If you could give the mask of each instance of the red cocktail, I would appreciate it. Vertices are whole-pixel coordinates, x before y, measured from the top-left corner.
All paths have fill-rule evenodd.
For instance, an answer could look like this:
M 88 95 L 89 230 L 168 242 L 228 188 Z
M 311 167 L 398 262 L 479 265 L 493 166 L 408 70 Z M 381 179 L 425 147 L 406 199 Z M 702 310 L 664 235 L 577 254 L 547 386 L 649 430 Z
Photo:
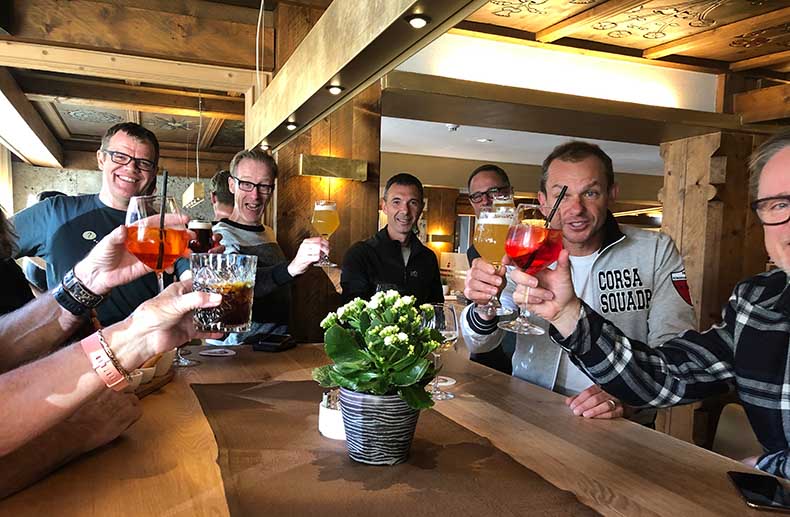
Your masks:
M 509 258 L 521 269 L 531 275 L 535 275 L 557 260 L 562 249 L 562 230 L 547 228 L 546 214 L 551 212 L 551 207 L 522 204 L 517 207 L 515 216 L 508 232 L 505 244 L 505 250 Z M 521 314 L 515 320 L 499 323 L 498 326 L 502 329 L 520 334 L 542 335 L 546 330 L 529 322 L 529 313 L 525 304 L 521 309 Z
M 506 253 L 516 264 L 520 268 L 532 276 L 557 260 L 562 247 L 562 231 L 555 229 L 547 229 L 541 226 L 519 224 L 518 226 L 510 226 L 505 246 Z

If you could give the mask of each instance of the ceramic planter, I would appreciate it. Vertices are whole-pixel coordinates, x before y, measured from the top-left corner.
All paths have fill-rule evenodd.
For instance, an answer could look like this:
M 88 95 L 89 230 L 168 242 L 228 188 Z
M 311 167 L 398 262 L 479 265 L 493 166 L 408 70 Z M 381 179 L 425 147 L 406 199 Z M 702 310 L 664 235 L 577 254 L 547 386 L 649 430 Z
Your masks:
M 397 395 L 375 395 L 360 393 L 340 388 L 340 403 L 346 436 L 347 449 L 351 459 L 363 463 L 378 465 L 392 465 L 404 462 L 408 457 L 420 411 L 411 408 Z

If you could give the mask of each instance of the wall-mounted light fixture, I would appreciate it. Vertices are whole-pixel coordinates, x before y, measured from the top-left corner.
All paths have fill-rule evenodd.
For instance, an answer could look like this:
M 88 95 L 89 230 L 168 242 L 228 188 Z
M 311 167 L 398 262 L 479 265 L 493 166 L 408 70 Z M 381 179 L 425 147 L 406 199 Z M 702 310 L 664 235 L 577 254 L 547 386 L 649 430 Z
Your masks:
M 345 88 L 339 85 L 330 85 L 326 87 L 326 89 L 330 94 L 334 95 L 338 95 L 345 90 Z
M 363 160 L 358 160 L 324 156 L 300 154 L 299 161 L 299 170 L 298 174 L 304 176 L 314 176 L 330 178 L 339 178 L 360 181 L 367 181 L 367 162 Z
M 431 18 L 425 15 L 421 14 L 412 14 L 403 18 L 415 29 L 421 29 L 430 24 Z
M 455 240 L 452 235 L 436 234 L 428 234 L 428 242 L 435 243 L 451 243 Z

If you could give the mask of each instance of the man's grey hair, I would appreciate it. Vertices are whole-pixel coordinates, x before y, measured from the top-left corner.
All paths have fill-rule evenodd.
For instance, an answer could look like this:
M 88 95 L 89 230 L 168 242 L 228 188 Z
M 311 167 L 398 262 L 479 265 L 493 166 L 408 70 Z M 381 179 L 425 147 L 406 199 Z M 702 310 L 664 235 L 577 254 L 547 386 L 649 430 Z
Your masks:
M 776 134 L 762 144 L 752 153 L 749 164 L 750 175 L 749 188 L 750 195 L 753 200 L 757 200 L 760 177 L 765 166 L 777 153 L 790 146 L 790 129 L 788 129 Z
M 276 178 L 278 174 L 278 167 L 273 157 L 266 152 L 257 147 L 250 150 L 243 150 L 237 153 L 233 158 L 230 163 L 229 169 L 232 176 L 237 177 L 237 168 L 240 162 L 245 159 L 250 159 L 262 163 L 272 172 L 273 178 Z

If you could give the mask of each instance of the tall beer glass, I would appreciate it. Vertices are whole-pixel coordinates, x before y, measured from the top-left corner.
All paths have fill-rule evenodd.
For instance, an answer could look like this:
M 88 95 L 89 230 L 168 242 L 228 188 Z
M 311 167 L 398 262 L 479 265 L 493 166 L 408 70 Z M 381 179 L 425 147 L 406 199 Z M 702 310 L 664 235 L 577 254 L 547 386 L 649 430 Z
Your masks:
M 328 240 L 337 229 L 340 223 L 336 203 L 328 200 L 319 200 L 315 202 L 311 223 L 320 236 Z M 317 267 L 337 267 L 337 264 L 332 263 L 325 254 L 321 253 L 320 260 L 313 265 Z
M 481 257 L 492 264 L 495 268 L 499 268 L 505 252 L 505 244 L 508 232 L 515 210 L 510 206 L 482 207 L 477 218 L 474 239 L 474 245 Z M 495 294 L 486 305 L 479 308 L 491 316 L 498 314 L 510 314 L 501 305 Z

